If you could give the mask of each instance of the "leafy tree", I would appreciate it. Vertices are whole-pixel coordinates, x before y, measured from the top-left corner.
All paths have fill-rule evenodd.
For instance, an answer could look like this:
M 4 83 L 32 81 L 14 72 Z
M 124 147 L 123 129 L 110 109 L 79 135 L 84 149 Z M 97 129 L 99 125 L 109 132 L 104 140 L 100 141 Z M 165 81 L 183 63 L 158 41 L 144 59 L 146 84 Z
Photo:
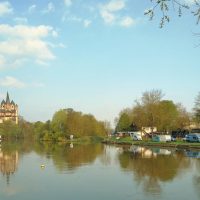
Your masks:
M 173 130 L 176 126 L 176 124 L 178 116 L 178 111 L 176 105 L 172 102 L 174 101 L 164 100 L 160 102 L 158 106 L 158 114 L 156 124 L 156 128 L 157 126 L 158 130 L 167 132 L 168 131 Z
M 66 109 L 63 109 L 56 112 L 53 116 L 52 121 L 48 121 L 44 124 L 40 124 L 39 127 L 42 129 L 39 131 L 43 133 L 41 135 L 40 133 L 40 138 L 47 140 L 50 138 L 57 140 L 58 138 L 63 139 L 69 138 L 69 135 L 74 135 L 74 137 L 93 136 L 105 136 L 107 131 L 105 127 L 103 122 L 99 121 L 97 121 L 93 115 L 89 114 L 82 114 L 81 112 L 77 112 L 70 108 Z
M 179 104 L 176 105 L 178 113 L 178 116 L 176 122 L 176 128 L 179 129 L 183 129 L 190 124 L 190 116 L 186 109 L 183 105 L 179 103 Z
M 127 113 L 123 112 L 125 113 L 121 113 L 121 115 L 119 119 L 117 124 L 116 131 L 129 131 L 130 129 L 131 121 L 130 117 Z
M 195 104 L 193 109 L 194 111 L 194 118 L 195 120 L 199 125 L 200 121 L 200 92 L 199 92 L 195 100 Z
M 10 120 L 7 120 L 0 124 L 0 135 L 1 135 L 5 138 L 9 139 L 10 138 L 16 138 L 20 137 L 20 130 L 18 126 L 19 125 L 14 124 L 16 123 Z
M 34 128 L 35 136 L 36 138 L 40 138 L 44 137 L 44 136 L 46 132 L 45 123 L 39 121 L 35 123 L 34 124 Z
M 152 91 L 147 91 L 143 93 L 141 99 L 136 101 L 136 103 L 133 107 L 132 109 L 127 109 L 122 111 L 119 118 L 116 128 L 117 131 L 128 131 L 130 127 L 131 124 L 135 124 L 137 128 L 141 129 L 143 127 L 157 127 L 158 130 L 166 132 L 174 129 L 178 129 L 178 128 L 182 129 L 189 124 L 190 120 L 189 115 L 184 107 L 180 104 L 174 104 L 174 102 L 170 100 L 162 100 L 163 95 L 162 91 L 158 90 L 150 90 Z
M 147 119 L 146 114 L 144 108 L 140 103 L 136 102 L 136 105 L 133 107 L 132 112 L 133 119 L 134 125 L 135 123 L 137 127 L 141 129 L 144 126 L 146 126 Z
M 32 123 L 28 122 L 25 120 L 20 116 L 19 119 L 18 127 L 20 132 L 20 137 L 24 137 L 22 138 L 30 140 L 34 139 L 34 125 Z
M 67 128 L 67 122 L 68 114 L 66 110 L 60 110 L 56 112 L 53 116 L 51 124 L 51 128 L 53 132 L 58 132 L 65 133 Z

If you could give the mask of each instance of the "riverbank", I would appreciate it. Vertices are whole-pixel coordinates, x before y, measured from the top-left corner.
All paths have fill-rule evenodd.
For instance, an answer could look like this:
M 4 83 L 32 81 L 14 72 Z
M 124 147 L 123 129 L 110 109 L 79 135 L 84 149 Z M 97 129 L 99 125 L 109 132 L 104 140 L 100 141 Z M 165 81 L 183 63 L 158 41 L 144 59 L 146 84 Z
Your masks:
M 86 144 L 97 143 L 101 143 L 104 139 L 104 138 L 96 136 L 85 136 L 77 138 L 69 139 L 62 137 L 60 137 L 56 139 L 49 138 L 47 139 L 40 139 L 41 142 L 52 142 L 62 144 L 71 144 L 69 143 L 78 144 Z
M 133 141 L 130 137 L 121 138 L 117 139 L 113 137 L 111 138 L 107 138 L 102 141 L 102 143 L 106 144 L 110 144 L 127 145 L 133 145 L 144 146 L 161 147 L 183 149 L 195 149 L 200 150 L 200 143 L 190 143 L 183 141 L 179 140 L 174 142 L 154 142 L 150 140 L 137 141 Z

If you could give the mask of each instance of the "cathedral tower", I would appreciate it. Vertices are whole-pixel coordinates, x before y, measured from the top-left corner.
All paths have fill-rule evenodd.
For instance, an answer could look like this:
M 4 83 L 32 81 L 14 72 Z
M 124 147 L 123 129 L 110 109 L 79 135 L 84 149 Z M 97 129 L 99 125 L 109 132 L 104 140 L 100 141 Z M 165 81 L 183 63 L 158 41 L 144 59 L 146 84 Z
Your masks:
M 11 120 L 15 122 L 17 125 L 18 123 L 18 105 L 13 102 L 15 101 L 10 101 L 10 98 L 8 93 L 7 91 L 6 100 L 2 100 L 2 101 L 0 105 L 0 123 L 2 123 L 7 120 Z

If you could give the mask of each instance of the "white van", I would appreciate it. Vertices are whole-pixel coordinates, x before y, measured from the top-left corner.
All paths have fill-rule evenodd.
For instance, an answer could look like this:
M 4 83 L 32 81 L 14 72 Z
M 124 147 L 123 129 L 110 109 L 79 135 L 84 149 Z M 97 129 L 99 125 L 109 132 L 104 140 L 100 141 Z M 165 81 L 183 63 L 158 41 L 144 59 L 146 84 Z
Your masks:
M 141 132 L 139 131 L 135 131 L 137 132 L 129 132 L 129 134 L 133 140 L 138 141 L 142 141 L 142 139 Z

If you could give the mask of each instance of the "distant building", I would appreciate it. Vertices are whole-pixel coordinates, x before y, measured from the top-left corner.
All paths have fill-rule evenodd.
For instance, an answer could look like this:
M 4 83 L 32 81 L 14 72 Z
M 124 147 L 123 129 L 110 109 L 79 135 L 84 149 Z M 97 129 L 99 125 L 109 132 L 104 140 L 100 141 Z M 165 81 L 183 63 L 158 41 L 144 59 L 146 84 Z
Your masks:
M 14 121 L 17 125 L 18 123 L 18 105 L 14 103 L 13 99 L 11 102 L 10 100 L 8 92 L 7 93 L 6 100 L 2 100 L 1 104 L 0 105 L 0 123 L 4 123 L 2 122 L 9 120 Z
M 146 135 L 147 133 L 147 135 L 153 133 L 157 132 L 157 127 L 142 127 L 142 136 Z

